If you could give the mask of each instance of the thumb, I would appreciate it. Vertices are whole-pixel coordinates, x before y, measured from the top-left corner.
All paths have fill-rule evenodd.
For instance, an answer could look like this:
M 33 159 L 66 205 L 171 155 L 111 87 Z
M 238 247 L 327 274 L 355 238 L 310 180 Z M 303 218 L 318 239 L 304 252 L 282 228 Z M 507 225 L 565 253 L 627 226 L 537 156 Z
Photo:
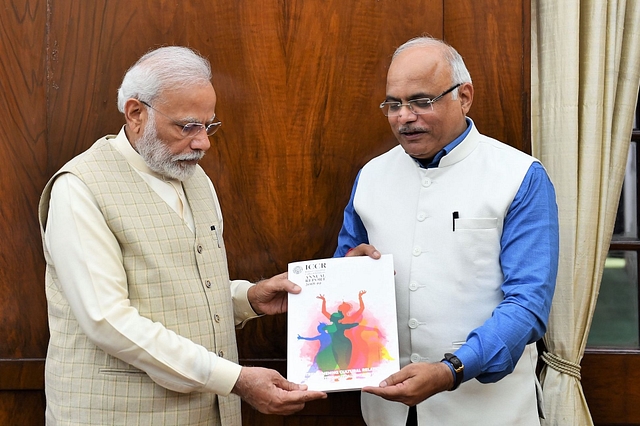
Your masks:
M 409 378 L 409 376 L 404 370 L 400 370 L 400 371 L 389 376 L 384 380 L 380 383 L 379 387 L 393 386 L 404 381 Z
M 291 382 L 287 380 L 283 377 L 279 375 L 273 382 L 276 386 L 277 387 L 286 391 L 303 391 L 307 389 L 307 385 L 302 385 Z

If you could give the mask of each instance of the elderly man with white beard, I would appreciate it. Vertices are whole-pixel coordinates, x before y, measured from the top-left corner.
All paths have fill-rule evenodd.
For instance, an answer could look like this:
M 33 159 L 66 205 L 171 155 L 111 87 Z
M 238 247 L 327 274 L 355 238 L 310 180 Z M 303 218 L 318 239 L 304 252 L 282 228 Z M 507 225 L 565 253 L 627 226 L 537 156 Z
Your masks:
M 50 335 L 45 374 L 46 424 L 240 425 L 240 397 L 263 413 L 290 414 L 303 408 L 306 401 L 326 397 L 326 393 L 308 391 L 305 386 L 289 382 L 274 370 L 239 366 L 234 328 L 259 315 L 286 312 L 287 292 L 297 293 L 301 290 L 282 274 L 255 284 L 242 280 L 229 280 L 222 230 L 222 216 L 214 187 L 198 163 L 210 146 L 209 138 L 222 125 L 215 115 L 216 99 L 209 62 L 191 49 L 172 46 L 154 50 L 141 57 L 126 73 L 118 93 L 118 106 L 126 123 L 117 135 L 106 136 L 62 167 L 47 184 L 40 199 L 39 214 L 46 263 L 46 289 Z

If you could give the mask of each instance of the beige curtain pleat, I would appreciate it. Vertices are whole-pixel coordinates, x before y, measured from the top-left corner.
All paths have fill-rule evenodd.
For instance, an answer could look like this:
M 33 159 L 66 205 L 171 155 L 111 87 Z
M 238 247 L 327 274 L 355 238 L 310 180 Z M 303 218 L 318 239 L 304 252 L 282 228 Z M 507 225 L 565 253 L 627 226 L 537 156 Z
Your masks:
M 615 219 L 626 163 L 640 76 L 640 0 L 584 0 L 578 1 L 532 0 L 532 150 L 545 166 L 556 188 L 560 223 L 560 259 L 557 285 L 547 333 L 544 339 L 548 352 L 543 358 L 546 363 L 541 375 L 544 399 L 545 425 L 580 426 L 593 424 L 580 382 L 580 364 L 585 348 Z

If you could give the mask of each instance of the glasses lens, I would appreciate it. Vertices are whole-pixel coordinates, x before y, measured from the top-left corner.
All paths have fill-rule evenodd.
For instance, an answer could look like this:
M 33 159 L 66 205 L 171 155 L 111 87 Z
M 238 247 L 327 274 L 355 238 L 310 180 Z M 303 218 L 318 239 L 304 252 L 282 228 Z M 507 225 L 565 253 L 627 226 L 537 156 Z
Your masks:
M 189 123 L 185 125 L 184 124 L 182 131 L 183 136 L 187 137 L 191 137 L 195 136 L 198 132 L 204 128 L 204 125 L 199 123 Z
M 208 136 L 210 136 L 214 134 L 220 128 L 222 123 L 219 121 L 218 121 L 208 125 L 206 128 L 206 132 Z
M 433 103 L 431 99 L 427 98 L 423 98 L 421 99 L 416 99 L 409 102 L 411 110 L 416 114 L 423 114 L 431 112 L 433 109 Z
M 384 115 L 389 117 L 389 116 L 393 117 L 398 115 L 401 107 L 399 103 L 396 102 L 392 103 L 383 102 L 380 106 L 381 110 Z

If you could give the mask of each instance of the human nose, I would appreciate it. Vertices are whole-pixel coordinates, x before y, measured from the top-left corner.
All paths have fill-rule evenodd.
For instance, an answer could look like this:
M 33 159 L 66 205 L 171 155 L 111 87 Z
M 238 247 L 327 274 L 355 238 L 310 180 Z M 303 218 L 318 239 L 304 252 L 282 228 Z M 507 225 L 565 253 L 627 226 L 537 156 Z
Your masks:
M 192 150 L 198 150 L 207 151 L 210 147 L 210 142 L 209 138 L 207 134 L 204 129 L 200 131 L 192 138 L 190 146 Z
M 413 121 L 417 119 L 417 115 L 411 108 L 410 104 L 401 104 L 400 106 L 400 110 L 398 111 L 397 120 L 403 123 Z

